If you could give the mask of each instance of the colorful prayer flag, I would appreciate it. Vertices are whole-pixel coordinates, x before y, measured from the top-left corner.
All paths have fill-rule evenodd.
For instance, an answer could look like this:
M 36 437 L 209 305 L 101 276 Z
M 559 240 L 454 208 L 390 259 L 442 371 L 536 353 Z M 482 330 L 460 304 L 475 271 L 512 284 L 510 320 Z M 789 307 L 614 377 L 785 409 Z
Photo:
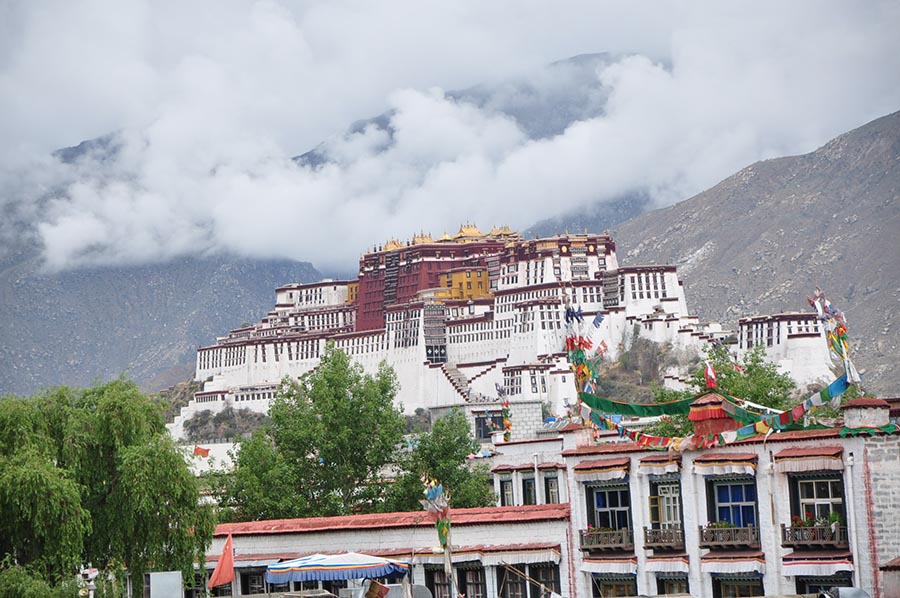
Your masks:
M 706 385 L 707 389 L 713 389 L 717 388 L 716 374 L 711 362 L 707 359 L 705 373 Z

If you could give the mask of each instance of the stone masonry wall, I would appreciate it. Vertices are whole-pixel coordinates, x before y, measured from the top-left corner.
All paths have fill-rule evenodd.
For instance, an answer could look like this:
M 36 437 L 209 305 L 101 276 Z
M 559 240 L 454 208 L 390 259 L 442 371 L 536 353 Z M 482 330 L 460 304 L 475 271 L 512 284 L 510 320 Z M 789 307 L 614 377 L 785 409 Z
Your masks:
M 900 556 L 900 436 L 891 435 L 873 437 L 866 440 L 867 486 L 867 493 L 871 498 L 871 532 L 875 545 L 876 567 L 880 567 L 890 560 Z M 880 589 L 883 594 L 888 590 L 881 582 Z

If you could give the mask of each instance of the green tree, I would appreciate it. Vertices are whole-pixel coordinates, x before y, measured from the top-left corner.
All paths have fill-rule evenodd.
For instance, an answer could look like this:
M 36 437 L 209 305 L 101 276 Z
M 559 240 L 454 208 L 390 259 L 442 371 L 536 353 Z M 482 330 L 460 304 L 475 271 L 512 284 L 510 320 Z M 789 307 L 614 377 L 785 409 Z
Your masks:
M 716 373 L 717 387 L 715 391 L 778 410 L 784 410 L 791 406 L 792 394 L 796 386 L 790 375 L 779 372 L 775 364 L 766 360 L 762 346 L 758 345 L 744 355 L 738 369 L 725 346 L 711 346 L 705 352 Z M 688 390 L 682 391 L 673 391 L 656 386 L 652 389 L 654 402 L 659 403 L 680 400 L 706 392 L 705 363 L 701 362 L 696 370 L 692 372 Z M 646 427 L 644 431 L 650 434 L 664 436 L 685 436 L 693 433 L 693 427 L 686 415 L 664 416 L 657 422 Z
M 796 385 L 788 374 L 779 372 L 775 364 L 766 360 L 763 347 L 758 345 L 744 355 L 740 364 L 741 372 L 736 368 L 726 346 L 710 346 L 706 352 L 707 358 L 715 369 L 717 381 L 717 391 L 775 409 L 782 410 L 789 408 Z M 704 374 L 706 364 L 700 364 L 700 368 L 693 372 L 691 385 L 697 395 L 707 390 Z
M 215 527 L 211 511 L 200 505 L 199 481 L 191 473 L 182 450 L 175 446 L 164 427 L 161 410 L 130 382 L 118 380 L 81 391 L 62 387 L 25 399 L 10 397 L 0 399 L 0 554 L 10 554 L 31 573 L 53 585 L 72 576 L 77 564 L 89 562 L 105 570 L 125 566 L 137 579 L 151 566 L 157 569 L 179 569 L 192 584 L 194 561 L 202 560 Z
M 384 504 L 384 509 L 390 511 L 412 511 L 421 509 L 420 501 L 423 493 L 422 477 L 438 479 L 451 497 L 453 506 L 459 508 L 495 505 L 496 496 L 490 483 L 488 472 L 483 465 L 469 467 L 468 455 L 479 450 L 480 446 L 473 438 L 470 426 L 461 410 L 454 409 L 451 413 L 436 420 L 430 433 L 421 434 L 408 452 L 398 460 L 399 472 Z
M 687 415 L 662 415 L 658 421 L 644 427 L 643 432 L 653 435 L 671 437 L 683 437 L 693 433 L 693 427 Z M 651 389 L 655 403 L 663 403 L 682 400 L 688 398 L 694 394 L 691 390 L 679 391 L 664 388 L 658 385 L 653 385 Z
M 237 454 L 234 474 L 225 483 L 223 504 L 233 510 L 233 516 L 242 520 L 275 515 L 282 517 L 321 516 L 346 514 L 372 510 L 384 497 L 383 468 L 394 460 L 404 429 L 404 419 L 393 403 L 398 387 L 394 371 L 383 363 L 374 377 L 367 374 L 343 352 L 328 344 L 316 370 L 304 375 L 300 381 L 284 380 L 270 411 L 271 422 L 247 444 L 250 450 L 245 453 L 243 445 Z M 287 489 L 296 495 L 292 500 L 286 500 L 273 495 L 285 493 Z

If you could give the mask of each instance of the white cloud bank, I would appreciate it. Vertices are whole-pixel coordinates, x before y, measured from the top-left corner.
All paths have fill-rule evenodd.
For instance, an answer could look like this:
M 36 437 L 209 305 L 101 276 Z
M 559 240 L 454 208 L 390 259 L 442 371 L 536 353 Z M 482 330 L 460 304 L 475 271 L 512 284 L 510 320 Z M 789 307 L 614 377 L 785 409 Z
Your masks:
M 420 229 L 438 234 L 465 221 L 522 227 L 573 208 L 636 191 L 646 192 L 660 205 L 686 198 L 757 159 L 812 150 L 832 136 L 900 107 L 900 5 L 890 2 L 855 5 L 821 3 L 680 4 L 471 2 L 459 3 L 331 1 L 294 6 L 270 1 L 165 3 L 12 3 L 0 9 L 0 150 L 4 174 L 0 207 L 42 242 L 48 267 L 60 269 L 86 264 L 141 263 L 185 255 L 229 251 L 251 256 L 308 259 L 321 268 L 351 270 L 361 250 L 392 237 L 407 238 Z M 556 102 L 561 83 L 540 66 L 580 53 L 611 52 L 617 57 L 569 84 L 597 106 L 556 134 L 534 139 L 520 122 L 496 108 L 518 101 L 498 82 L 512 77 Z M 64 165 L 45 159 L 49 151 L 117 130 L 123 147 L 113 160 Z M 440 89 L 460 89 L 482 82 L 499 95 L 478 104 L 455 100 Z M 315 168 L 297 166 L 289 158 L 324 141 L 331 163 Z M 353 120 L 389 111 L 393 135 L 373 124 L 354 134 L 341 134 Z M 11 234 L 0 227 L 0 244 Z

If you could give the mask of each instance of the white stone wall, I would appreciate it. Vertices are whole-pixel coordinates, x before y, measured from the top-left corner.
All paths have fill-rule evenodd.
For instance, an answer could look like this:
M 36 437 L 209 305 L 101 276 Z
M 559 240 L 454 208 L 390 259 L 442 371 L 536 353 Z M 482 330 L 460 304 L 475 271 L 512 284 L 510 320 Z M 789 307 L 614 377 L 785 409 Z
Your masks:
M 841 443 L 844 447 L 844 479 L 849 523 L 857 522 L 851 530 L 851 551 L 861 587 L 874 596 L 876 565 L 871 561 L 870 525 L 876 528 L 882 562 L 897 555 L 900 548 L 900 519 L 890 515 L 900 504 L 900 438 L 891 437 L 872 446 L 869 450 L 876 458 L 869 465 L 878 471 L 878 481 L 885 484 L 883 492 L 872 499 L 877 506 L 869 509 L 865 475 L 859 461 L 864 440 L 857 438 L 791 443 L 754 444 L 716 451 L 717 455 L 732 452 L 755 452 L 758 456 L 755 480 L 757 489 L 761 550 L 765 555 L 764 587 L 767 595 L 786 595 L 795 593 L 795 578 L 785 575 L 782 558 L 793 549 L 781 547 L 780 524 L 790 525 L 788 475 L 774 472 L 773 453 L 791 447 Z M 700 557 L 707 551 L 698 547 L 697 527 L 707 523 L 707 499 L 704 469 L 692 466 L 693 458 L 707 453 L 701 450 L 683 453 L 681 484 L 683 518 L 687 553 L 690 560 L 689 582 L 692 596 L 707 598 L 713 595 L 711 574 L 701 572 Z M 650 479 L 639 470 L 639 459 L 651 452 L 590 455 L 569 459 L 569 470 L 581 461 L 629 456 L 631 460 L 628 481 L 631 497 L 633 526 L 638 564 L 638 594 L 656 595 L 656 578 L 647 567 L 647 551 L 642 548 L 644 527 L 651 527 L 648 499 Z M 585 485 L 570 474 L 568 493 L 571 498 L 571 537 L 578 538 L 578 531 L 586 528 L 588 507 L 585 503 Z M 578 596 L 590 596 L 590 573 L 583 573 L 577 578 Z M 584 555 L 578 550 L 574 563 L 580 567 Z M 495 457 L 495 468 L 505 460 Z M 517 463 L 521 460 L 511 456 L 510 462 Z
M 243 557 L 284 553 L 339 553 L 347 551 L 366 552 L 401 549 L 411 549 L 408 559 L 413 566 L 413 583 L 424 584 L 424 562 L 432 562 L 435 551 L 440 546 L 433 525 L 420 525 L 411 527 L 389 528 L 339 529 L 315 532 L 232 536 L 234 551 Z M 512 545 L 533 542 L 553 542 L 565 539 L 567 523 L 563 520 L 526 523 L 512 522 L 488 524 L 453 525 L 451 529 L 452 544 L 463 550 L 467 547 Z M 574 596 L 569 589 L 569 556 L 563 548 L 559 563 L 560 582 L 562 597 L 569 598 Z M 496 596 L 496 566 L 486 566 L 487 596 Z M 208 556 L 220 556 L 226 537 L 215 537 L 207 552 Z M 519 563 L 514 552 L 505 556 L 509 563 Z M 428 515 L 422 511 L 423 520 L 428 521 Z
M 865 479 L 864 486 L 867 500 L 857 502 L 868 517 L 867 523 L 871 530 L 876 549 L 874 556 L 879 567 L 900 556 L 900 471 L 900 436 L 878 436 L 865 441 Z M 878 588 L 882 593 L 893 592 L 898 595 L 898 588 L 889 586 L 889 582 L 884 573 L 879 572 Z

